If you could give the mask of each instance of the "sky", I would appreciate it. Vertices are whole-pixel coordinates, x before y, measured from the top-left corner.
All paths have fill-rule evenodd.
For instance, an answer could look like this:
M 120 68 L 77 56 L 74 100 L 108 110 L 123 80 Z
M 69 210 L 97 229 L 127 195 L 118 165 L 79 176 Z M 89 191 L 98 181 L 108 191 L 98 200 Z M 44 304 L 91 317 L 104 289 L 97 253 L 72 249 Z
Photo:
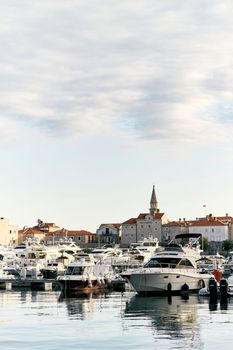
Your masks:
M 215 215 L 233 215 L 233 189 L 232 185 L 233 169 L 233 3 L 227 0 L 94 0 L 48 0 L 44 1 L 30 0 L 0 0 L 0 174 L 1 191 L 0 202 L 0 215 L 19 227 L 35 225 L 38 219 L 56 224 L 61 227 L 76 230 L 83 229 L 95 232 L 101 223 L 122 222 L 143 212 L 148 212 L 151 193 L 154 184 L 160 210 L 172 221 L 181 218 L 192 219 L 211 213 Z

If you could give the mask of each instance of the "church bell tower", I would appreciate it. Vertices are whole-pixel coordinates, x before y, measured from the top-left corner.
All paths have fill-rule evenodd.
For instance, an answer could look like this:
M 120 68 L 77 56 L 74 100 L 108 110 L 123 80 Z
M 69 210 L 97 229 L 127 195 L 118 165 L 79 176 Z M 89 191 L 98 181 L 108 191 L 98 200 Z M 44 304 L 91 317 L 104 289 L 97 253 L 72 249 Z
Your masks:
M 158 203 L 155 192 L 155 186 L 153 186 L 153 187 L 150 203 L 150 210 L 149 208 L 150 214 L 154 216 L 154 214 L 158 212 Z

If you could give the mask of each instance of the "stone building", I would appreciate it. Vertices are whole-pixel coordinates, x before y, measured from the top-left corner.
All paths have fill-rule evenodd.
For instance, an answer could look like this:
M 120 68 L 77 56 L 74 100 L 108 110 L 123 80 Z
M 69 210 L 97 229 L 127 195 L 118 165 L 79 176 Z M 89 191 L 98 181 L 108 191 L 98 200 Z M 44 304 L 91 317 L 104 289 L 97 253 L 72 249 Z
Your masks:
M 189 233 L 189 227 L 190 223 L 184 219 L 183 220 L 179 219 L 178 221 L 172 221 L 167 223 L 162 226 L 162 233 L 161 242 L 163 243 L 167 243 L 174 239 L 176 235 L 181 234 Z
M 29 243 L 31 243 L 35 242 L 40 243 L 44 242 L 44 240 L 46 233 L 43 231 L 33 228 L 28 227 L 24 227 L 23 229 L 18 231 L 18 244 L 22 243 L 26 241 Z
M 121 235 L 121 224 L 117 223 L 112 223 L 108 224 L 101 224 L 99 228 L 97 229 L 98 241 L 99 245 L 110 244 L 114 244 L 112 245 L 118 244 L 120 243 Z
M 164 213 L 160 213 L 160 211 L 158 208 L 158 203 L 156 195 L 154 186 L 153 185 L 152 196 L 151 194 L 149 213 L 143 213 L 139 214 L 136 218 L 131 218 L 122 223 L 122 227 L 121 246 L 124 247 L 128 247 L 132 243 L 136 243 L 139 241 L 150 238 L 156 238 L 161 241 L 162 228 L 162 224 L 164 224 L 168 222 L 166 215 Z

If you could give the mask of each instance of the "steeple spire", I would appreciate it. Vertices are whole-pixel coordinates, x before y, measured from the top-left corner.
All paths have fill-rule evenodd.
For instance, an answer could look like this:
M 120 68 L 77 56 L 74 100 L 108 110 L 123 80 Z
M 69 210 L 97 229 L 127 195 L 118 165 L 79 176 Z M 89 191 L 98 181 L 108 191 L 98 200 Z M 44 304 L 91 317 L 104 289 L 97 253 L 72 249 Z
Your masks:
M 153 188 L 150 202 L 150 214 L 154 215 L 158 210 L 158 203 L 155 192 L 155 187 L 153 184 Z

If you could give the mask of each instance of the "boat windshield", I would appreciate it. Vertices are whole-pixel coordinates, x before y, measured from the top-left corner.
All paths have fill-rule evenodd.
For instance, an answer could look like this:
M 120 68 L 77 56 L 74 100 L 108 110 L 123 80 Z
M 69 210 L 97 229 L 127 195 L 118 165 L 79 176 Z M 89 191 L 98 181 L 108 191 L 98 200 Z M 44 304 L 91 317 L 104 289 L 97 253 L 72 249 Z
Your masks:
M 143 242 L 142 245 L 143 246 L 149 247 L 148 246 L 150 247 L 151 245 L 151 247 L 154 246 L 152 247 L 157 246 L 157 243 L 155 242 Z
M 84 270 L 84 267 L 82 266 L 72 266 L 68 267 L 65 273 L 65 275 L 82 275 Z
M 165 258 L 161 257 L 156 257 L 158 258 L 152 258 L 149 262 L 145 264 L 145 267 L 154 268 L 180 268 L 193 267 L 192 263 L 187 259 L 174 258 L 174 257 Z

